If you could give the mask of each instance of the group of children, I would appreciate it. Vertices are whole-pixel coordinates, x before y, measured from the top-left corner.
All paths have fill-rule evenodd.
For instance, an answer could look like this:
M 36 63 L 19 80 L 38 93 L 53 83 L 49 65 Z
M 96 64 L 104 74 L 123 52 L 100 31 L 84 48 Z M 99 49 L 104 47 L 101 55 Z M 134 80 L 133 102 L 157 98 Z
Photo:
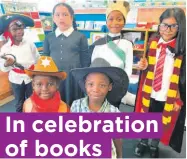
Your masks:
M 24 30 L 24 26 L 33 26 L 33 20 L 23 15 L 14 14 L 4 15 L 0 18 L 3 22 L 3 26 L 0 22 L 0 33 L 4 33 L 5 38 L 9 38 L 9 41 L 3 45 L 0 55 L 7 58 L 1 64 L 1 71 L 9 71 L 9 77 L 15 97 L 16 112 L 115 112 L 119 112 L 119 105 L 123 96 L 126 94 L 129 82 L 129 78 L 132 72 L 133 54 L 133 50 L 132 43 L 127 40 L 122 36 L 121 31 L 126 21 L 127 11 L 122 3 L 118 2 L 110 5 L 106 13 L 106 22 L 109 32 L 105 37 L 96 41 L 92 46 L 88 47 L 87 40 L 85 36 L 77 31 L 74 25 L 74 11 L 70 6 L 64 3 L 60 3 L 55 6 L 53 10 L 53 20 L 57 27 L 53 32 L 48 34 L 44 42 L 44 56 L 39 56 L 35 46 L 23 38 Z M 158 36 L 152 39 L 149 46 L 148 53 L 148 59 L 142 58 L 139 63 L 139 67 L 142 71 L 139 87 L 137 95 L 136 112 L 163 112 L 163 122 L 164 128 L 164 133 L 170 134 L 167 138 L 164 134 L 162 140 L 167 145 L 171 145 L 177 152 L 181 152 L 183 129 L 181 132 L 181 127 L 184 126 L 185 116 L 185 80 L 186 40 L 186 20 L 184 10 L 177 8 L 169 8 L 160 16 L 160 24 L 158 30 Z M 121 139 L 113 139 L 112 144 L 112 158 L 122 158 L 122 143 Z M 148 139 L 142 139 L 135 149 L 135 155 L 142 157 L 148 145 Z M 159 153 L 158 146 L 160 139 L 153 139 L 150 146 L 150 157 L 159 157 Z M 25 70 L 16 67 L 15 63 L 21 64 Z M 176 135 L 178 140 L 170 142 Z M 180 129 L 179 133 L 176 129 Z

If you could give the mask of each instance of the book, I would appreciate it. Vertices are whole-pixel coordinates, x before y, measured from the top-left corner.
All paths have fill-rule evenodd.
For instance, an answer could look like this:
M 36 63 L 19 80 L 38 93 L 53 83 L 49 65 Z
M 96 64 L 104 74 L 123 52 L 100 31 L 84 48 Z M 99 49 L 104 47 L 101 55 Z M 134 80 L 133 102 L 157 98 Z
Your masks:
M 94 29 L 94 21 L 86 21 L 85 24 L 85 29 L 92 30 Z
M 77 29 L 84 29 L 85 23 L 84 21 L 76 21 L 77 27 Z
M 101 31 L 102 27 L 107 24 L 106 23 L 105 21 L 94 21 L 94 30 L 98 30 Z

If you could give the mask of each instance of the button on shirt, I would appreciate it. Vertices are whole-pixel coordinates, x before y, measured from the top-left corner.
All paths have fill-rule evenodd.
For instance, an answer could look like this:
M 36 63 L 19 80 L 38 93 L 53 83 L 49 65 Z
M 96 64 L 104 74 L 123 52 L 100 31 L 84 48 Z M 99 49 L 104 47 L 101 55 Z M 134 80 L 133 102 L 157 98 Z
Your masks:
M 73 27 L 71 27 L 67 30 L 62 32 L 62 30 L 61 32 L 59 28 L 58 27 L 55 31 L 55 34 L 57 38 L 59 36 L 62 35 L 62 39 L 60 40 L 64 40 L 65 38 L 66 37 L 67 37 L 72 34 L 73 30 L 74 31 Z M 60 58 L 62 61 L 63 57 L 62 59 L 63 53 L 62 49 L 61 51 L 61 58 Z M 61 49 L 62 47 L 64 45 L 61 45 Z
M 85 112 L 90 113 L 94 111 L 90 110 L 88 106 L 89 106 L 88 101 L 88 97 L 87 97 L 80 99 L 76 100 L 72 103 L 71 110 L 71 112 L 82 112 L 85 113 L 83 112 L 87 113 Z M 98 112 L 120 112 L 118 108 L 113 106 L 114 105 L 112 105 L 106 100 L 105 100 L 102 106 Z M 116 150 L 113 140 L 112 143 L 112 158 L 116 158 Z
M 88 97 L 84 97 L 86 98 L 82 98 L 74 101 L 72 104 L 71 108 L 71 112 L 92 112 L 94 111 L 90 110 L 88 106 L 89 106 L 88 101 Z M 102 106 L 98 112 L 120 112 L 118 108 L 113 106 L 114 105 L 112 105 L 106 100 L 105 100 Z
M 157 92 L 156 92 L 153 90 L 152 89 L 151 98 L 153 98 L 158 101 L 166 101 L 167 97 L 167 93 L 170 85 L 170 79 L 173 73 L 174 65 L 174 53 L 172 53 L 167 47 L 166 52 L 166 56 L 164 64 L 163 74 L 161 90 Z M 156 59 L 157 61 L 161 50 L 161 48 L 158 48 L 156 51 Z M 158 43 L 158 44 L 161 43 L 166 43 L 161 37 Z M 155 65 L 155 69 L 154 72 L 155 74 L 156 67 Z
M 39 54 L 37 49 L 33 42 L 28 41 L 30 40 L 23 39 L 21 43 L 17 46 L 18 45 L 12 45 L 11 47 L 11 42 L 10 40 L 2 47 L 0 55 L 11 54 L 15 56 L 16 58 L 16 62 L 25 67 L 23 68 L 28 68 L 32 65 L 36 63 L 39 57 Z M 11 83 L 20 84 L 24 81 L 25 84 L 27 84 L 31 82 L 31 80 L 29 76 L 25 74 L 21 73 L 17 73 L 12 70 L 13 68 L 12 66 L 6 67 L 4 67 L 5 60 L 1 59 L 0 60 L 0 70 L 4 72 L 6 72 L 10 71 L 9 74 L 9 80 Z

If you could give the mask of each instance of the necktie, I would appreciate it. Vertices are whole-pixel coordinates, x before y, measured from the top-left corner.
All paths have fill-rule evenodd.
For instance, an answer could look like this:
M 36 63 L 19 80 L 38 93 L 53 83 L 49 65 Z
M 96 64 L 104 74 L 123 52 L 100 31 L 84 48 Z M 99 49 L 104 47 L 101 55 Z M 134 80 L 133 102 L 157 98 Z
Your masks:
M 159 55 L 156 67 L 154 80 L 153 83 L 153 88 L 155 92 L 159 92 L 157 91 L 161 90 L 163 74 L 164 65 L 166 54 L 166 50 L 167 46 L 170 46 L 174 48 L 175 47 L 176 39 L 173 40 L 168 43 L 164 44 L 162 43 L 158 45 L 158 47 L 162 46 L 161 47 L 160 55 Z
M 155 75 L 153 83 L 153 88 L 156 92 L 160 90 L 161 89 L 162 81 L 162 77 L 163 73 L 164 65 L 166 54 L 166 46 L 162 46 L 160 54 L 158 58 L 158 59 L 156 67 Z

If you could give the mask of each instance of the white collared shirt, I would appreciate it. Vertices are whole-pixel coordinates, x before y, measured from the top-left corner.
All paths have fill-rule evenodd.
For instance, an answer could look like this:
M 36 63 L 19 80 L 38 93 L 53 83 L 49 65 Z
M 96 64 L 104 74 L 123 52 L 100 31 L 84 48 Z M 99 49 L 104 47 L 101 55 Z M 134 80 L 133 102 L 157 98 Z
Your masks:
M 16 58 L 16 62 L 20 64 L 25 68 L 29 68 L 32 65 L 36 63 L 39 57 L 39 54 L 37 49 L 35 45 L 31 42 L 25 39 L 23 39 L 23 41 L 18 46 L 16 45 L 11 46 L 11 42 L 10 40 L 5 44 L 3 46 L 1 50 L 0 56 L 6 54 L 11 54 L 15 56 Z M 11 83 L 20 84 L 24 81 L 25 84 L 27 84 L 31 82 L 31 80 L 29 76 L 25 74 L 17 73 L 12 70 L 14 68 L 10 66 L 8 67 L 4 67 L 5 60 L 1 59 L 0 60 L 0 70 L 4 72 L 6 72 L 10 71 L 9 74 L 9 80 Z
M 173 73 L 174 65 L 174 53 L 172 53 L 167 47 L 166 52 L 166 56 L 164 64 L 163 74 L 161 90 L 157 92 L 156 92 L 153 90 L 152 89 L 151 98 L 153 98 L 158 101 L 166 101 L 167 97 L 167 93 L 170 85 L 170 79 Z M 158 48 L 156 51 L 156 59 L 157 61 L 160 54 L 161 48 Z M 161 37 L 158 42 L 158 44 L 161 43 L 167 43 L 169 42 L 165 42 Z M 154 73 L 156 69 L 156 64 L 155 66 L 155 68 Z
M 114 37 L 121 36 L 121 33 L 113 34 L 114 33 L 109 33 L 108 34 L 110 37 Z
M 73 29 L 75 28 L 71 27 L 68 29 L 64 31 L 60 31 L 60 30 L 57 26 L 57 30 L 56 28 L 55 33 L 56 37 L 60 36 L 62 34 L 67 37 L 75 30 Z

